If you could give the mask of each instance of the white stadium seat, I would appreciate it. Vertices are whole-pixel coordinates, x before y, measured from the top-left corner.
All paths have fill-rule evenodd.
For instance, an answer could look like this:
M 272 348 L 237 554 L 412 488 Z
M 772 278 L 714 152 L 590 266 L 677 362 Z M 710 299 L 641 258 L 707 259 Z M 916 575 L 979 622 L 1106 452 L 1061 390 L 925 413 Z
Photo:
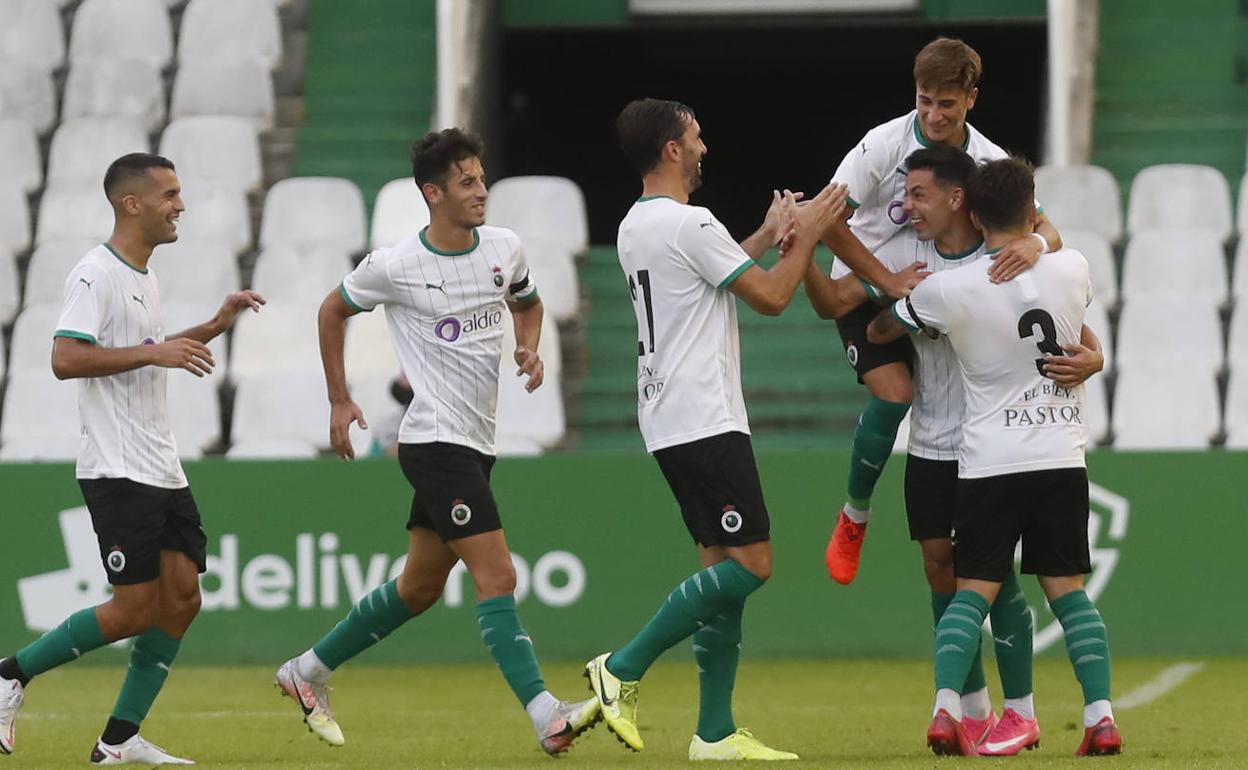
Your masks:
M 429 211 L 422 195 L 413 178 L 409 177 L 389 181 L 379 190 L 373 207 L 370 234 L 370 248 L 389 247 L 418 234 L 420 230 L 429 224 Z
M 66 81 L 61 120 L 89 117 L 117 118 L 136 122 L 147 132 L 155 132 L 165 123 L 164 86 L 158 66 L 144 62 L 119 59 L 105 59 L 77 63 L 71 68 Z
M 41 198 L 35 240 L 39 244 L 55 240 L 74 239 L 88 239 L 98 243 L 108 238 L 112 231 L 114 223 L 113 211 L 102 189 L 103 170 L 95 183 L 77 182 L 67 182 L 48 185 Z
M 183 63 L 226 55 L 237 58 L 248 57 L 255 58 L 270 69 L 275 68 L 281 59 L 282 47 L 280 22 L 277 8 L 273 0 L 192 0 L 185 10 L 180 28 L 178 58 Z
M 1155 362 L 1162 361 L 1191 377 L 1211 376 L 1221 368 L 1223 359 L 1221 324 L 1217 309 L 1212 303 L 1194 301 L 1188 295 L 1139 295 L 1127 300 L 1119 319 L 1116 353 L 1118 373 L 1134 368 L 1147 369 Z
M 353 267 L 345 252 L 329 249 L 297 249 L 290 246 L 280 245 L 265 249 L 257 258 L 252 277 L 252 288 L 270 301 L 280 303 L 319 304 L 330 291 L 334 291 Z
M 531 276 L 547 313 L 560 322 L 572 320 L 579 315 L 580 301 L 576 267 L 573 254 L 558 242 L 533 237 L 523 242 L 522 246 L 531 272 Z
M 251 457 L 301 457 L 314 456 L 318 447 L 327 447 L 329 442 L 329 404 L 325 396 L 325 386 L 322 373 L 314 371 L 296 372 L 284 371 L 249 375 L 238 379 L 235 397 L 231 438 L 233 445 L 227 455 L 232 458 Z
M 1111 243 L 1116 243 L 1122 236 L 1122 210 L 1118 183 L 1110 172 L 1098 166 L 1046 166 L 1037 169 L 1035 175 L 1035 195 L 1046 215 L 1060 231 L 1065 242 L 1068 228 L 1095 232 Z
M 0 425 L 0 462 L 62 462 L 75 460 L 81 442 L 78 409 L 78 384 L 72 380 L 56 380 L 47 364 L 44 371 L 10 371 L 4 399 L 3 421 Z
M 72 267 L 90 250 L 99 244 L 98 240 L 78 238 L 42 242 L 35 249 L 27 266 L 24 303 L 28 306 L 44 304 L 58 305 L 63 301 L 65 281 Z
M 36 374 L 46 373 L 47 377 L 52 377 L 50 359 L 54 333 L 61 311 L 60 302 L 56 304 L 28 305 L 20 312 L 14 325 L 10 345 L 8 370 L 10 377 L 21 372 Z
M 171 62 L 173 48 L 173 33 L 167 9 L 161 0 L 84 0 L 75 13 L 71 33 L 69 53 L 71 64 L 117 58 L 121 51 L 126 57 L 140 60 L 158 68 L 163 68 Z
M 227 246 L 219 242 L 201 241 L 180 237 L 178 241 L 160 246 L 154 251 L 149 265 L 157 278 L 162 306 L 167 307 L 177 303 L 214 302 L 221 303 L 227 294 L 240 290 L 241 285 L 238 266 L 233 253 Z
M 1103 303 L 1095 297 L 1086 309 L 1084 322 L 1097 336 L 1100 340 L 1104 357 L 1104 371 L 1111 371 L 1114 364 L 1114 346 L 1108 314 Z
M 305 373 L 318 373 L 322 372 L 317 331 L 317 313 L 319 302 L 294 305 L 271 302 L 259 314 L 245 313 L 240 316 L 235 326 L 233 337 L 232 373 L 237 378 L 277 371 L 289 371 Z
M 1118 298 L 1118 281 L 1116 261 L 1110 244 L 1103 235 L 1091 230 L 1068 229 L 1061 227 L 1060 232 L 1065 246 L 1076 250 L 1083 254 L 1089 263 L 1092 286 L 1095 296 L 1108 307 L 1116 306 Z
M 1241 301 L 1248 297 L 1248 237 L 1240 237 L 1234 256 L 1231 294 L 1233 299 Z
M 56 123 L 56 98 L 53 77 L 50 72 L 22 62 L 6 61 L 0 68 L 0 117 L 19 119 L 31 126 L 41 135 L 46 134 Z
M 1236 215 L 1236 228 L 1238 232 L 1243 233 L 1248 232 L 1248 198 L 1245 197 L 1245 193 L 1248 192 L 1248 173 L 1241 180 L 1239 187 L 1238 204 Z M 1240 242 L 1241 246 L 1248 239 L 1241 236 Z
M 1248 368 L 1233 370 L 1228 383 L 1225 415 L 1226 445 L 1227 449 L 1248 449 Z
M 1236 308 L 1231 318 L 1229 328 L 1227 350 L 1227 362 L 1232 372 L 1241 371 L 1248 375 L 1248 303 L 1241 303 Z
M 1115 437 L 1114 446 L 1118 449 L 1154 450 L 1177 449 L 1206 449 L 1219 428 L 1220 421 L 1216 380 L 1212 375 L 1201 375 L 1194 372 L 1176 377 L 1173 362 L 1163 360 L 1158 367 L 1119 372 L 1116 384 L 1113 421 Z
M 244 118 L 225 116 L 198 116 L 173 120 L 165 130 L 160 141 L 160 154 L 174 162 L 180 176 L 221 187 L 228 187 L 243 191 L 259 190 L 262 180 L 261 151 L 254 123 Z
M 1128 230 L 1132 237 L 1141 231 L 1159 228 L 1196 228 L 1208 230 L 1221 242 L 1227 241 L 1232 231 L 1232 218 L 1230 188 L 1226 180 L 1218 170 L 1208 166 L 1185 164 L 1163 164 L 1148 167 L 1139 172 L 1133 180 L 1128 205 Z
M 224 297 L 205 297 L 195 302 L 178 301 L 170 302 L 161 301 L 164 317 L 164 331 L 166 338 L 211 320 L 219 308 Z M 222 334 L 207 344 L 216 365 L 210 376 L 219 386 L 227 379 L 229 359 L 228 335 Z M 252 315 L 251 311 L 245 311 L 240 317 Z
M 15 252 L 25 251 L 31 245 L 31 218 L 26 193 L 16 181 L 0 178 L 0 247 L 7 248 Z
M 150 151 L 147 133 L 137 121 L 115 118 L 93 117 L 67 120 L 56 129 L 50 146 L 47 178 L 49 185 L 64 182 L 88 184 L 99 191 L 99 195 L 103 200 L 102 183 L 108 167 L 117 158 L 130 153 Z
M 250 247 L 252 242 L 251 219 L 246 194 L 241 190 L 231 186 L 221 186 L 195 178 L 178 176 L 182 187 L 182 198 L 185 210 L 179 218 L 178 229 L 179 237 L 193 240 L 217 242 L 226 246 L 235 254 L 240 253 Z
M 18 61 L 50 72 L 61 66 L 65 57 L 65 41 L 61 15 L 57 7 L 48 0 L 3 0 L 0 4 L 0 61 Z
M 383 433 L 381 421 L 391 419 L 399 414 L 400 406 L 391 394 L 391 383 L 401 372 L 401 366 L 393 345 L 383 306 L 369 313 L 358 313 L 348 320 L 345 348 L 345 369 L 353 398 L 363 411 L 371 427 L 369 433 L 359 437 L 367 443 Z
M 15 118 L 0 118 L 0 178 L 15 181 L 27 195 L 34 192 L 43 184 L 43 174 L 41 153 L 36 132 L 28 123 Z
M 355 183 L 345 179 L 326 177 L 300 177 L 282 180 L 271 187 L 266 197 L 260 233 L 260 246 L 265 249 L 277 245 L 289 245 L 301 248 L 319 246 L 338 249 L 347 253 L 359 253 L 365 248 L 365 215 L 362 195 Z
M 1209 303 L 1221 303 L 1226 297 L 1228 289 L 1225 257 L 1221 242 L 1211 231 L 1165 229 L 1161 230 L 1142 230 L 1133 236 L 1127 247 L 1123 262 L 1122 297 L 1128 303 L 1135 295 L 1161 293 L 1184 294 Z
M 524 389 L 528 377 L 516 375 L 517 367 L 514 361 L 515 340 L 513 324 L 508 318 L 503 325 L 504 332 L 500 364 L 496 432 L 500 454 L 506 448 L 510 454 L 532 454 L 532 444 L 547 448 L 558 445 L 566 431 L 565 413 L 560 383 L 562 365 L 558 329 L 551 315 L 545 314 L 543 320 L 538 352 L 544 363 L 544 383 L 531 394 Z
M 1107 397 L 1107 384 L 1103 374 L 1098 374 L 1089 379 L 1085 384 L 1085 407 L 1084 424 L 1088 427 L 1089 449 L 1105 440 L 1110 426 L 1109 411 Z
M 0 326 L 6 325 L 13 320 L 20 305 L 19 282 L 15 256 L 11 250 L 0 247 Z M 5 357 L 0 352 L 0 361 Z
M 184 460 L 197 459 L 202 457 L 204 449 L 220 440 L 221 432 L 221 419 L 218 387 L 224 379 L 217 373 L 200 378 L 185 370 L 172 369 L 168 372 L 167 389 L 168 407 L 170 423 L 180 456 Z
M 258 61 L 245 59 L 223 59 L 186 62 L 179 67 L 174 81 L 171 103 L 171 117 L 176 118 L 206 115 L 219 115 L 234 116 L 248 119 L 258 131 L 271 128 L 275 106 L 273 85 L 268 69 Z
M 520 176 L 503 179 L 491 185 L 486 206 L 487 224 L 509 228 L 516 232 L 525 244 L 529 238 L 538 238 L 561 245 L 574 255 L 583 253 L 588 248 L 588 223 L 583 194 L 574 181 L 565 178 L 552 176 Z
M 3 381 L 5 373 L 5 362 L 7 355 L 3 339 L 3 335 L 0 335 L 0 381 Z

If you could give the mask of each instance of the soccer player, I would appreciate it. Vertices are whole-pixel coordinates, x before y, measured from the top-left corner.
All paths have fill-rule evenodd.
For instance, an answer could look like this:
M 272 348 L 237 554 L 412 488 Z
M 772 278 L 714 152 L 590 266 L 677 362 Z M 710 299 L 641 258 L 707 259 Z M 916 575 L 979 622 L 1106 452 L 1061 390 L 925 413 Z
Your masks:
M 541 746 L 550 755 L 562 753 L 599 718 L 598 702 L 593 698 L 570 704 L 557 699 L 546 689 L 530 637 L 520 623 L 514 597 L 516 576 L 489 480 L 495 460 L 495 415 L 504 323 L 513 322 L 517 344 L 513 357 L 530 393 L 543 384 L 544 366 L 537 352 L 543 310 L 519 240 L 510 230 L 484 225 L 487 194 L 480 139 L 455 127 L 423 136 L 412 148 L 412 173 L 430 210 L 430 224 L 414 237 L 369 254 L 323 302 L 318 316 L 321 351 L 331 406 L 330 437 L 334 450 L 346 461 L 355 455 L 347 432 L 352 422 L 366 428 L 364 415 L 348 391 L 344 367 L 344 341 L 347 318 L 382 305 L 413 396 L 399 430 L 398 462 L 414 491 L 408 520 L 409 550 L 403 573 L 366 595 L 341 622 L 305 653 L 282 664 L 276 675 L 277 685 L 300 706 L 309 729 L 332 746 L 342 746 L 345 739 L 329 708 L 327 683 L 332 672 L 438 601 L 453 566 L 462 559 L 475 583 L 480 636 L 530 718 Z
M 704 567 L 674 588 L 649 623 L 628 644 L 590 660 L 585 669 L 609 728 L 629 747 L 640 752 L 644 745 L 636 723 L 639 679 L 662 653 L 692 634 L 701 690 L 698 724 L 689 749 L 690 760 L 796 759 L 798 755 L 769 748 L 733 722 L 732 696 L 737 668 L 744 601 L 768 579 L 771 571 L 770 524 L 753 455 L 741 387 L 736 297 L 760 313 L 777 316 L 789 303 L 821 233 L 845 206 L 846 190 L 833 184 L 801 207 L 793 194 L 775 192 L 761 229 L 738 245 L 710 211 L 687 202 L 701 183 L 701 161 L 708 152 L 692 109 L 674 101 L 642 99 L 627 104 L 616 121 L 623 152 L 642 178 L 643 193 L 619 225 L 618 250 L 638 321 L 638 417 L 647 450 L 653 454 L 676 498 Z M 768 248 L 783 240 L 786 248 L 778 264 L 766 271 L 754 262 Z
M 191 764 L 144 740 L 138 730 L 164 684 L 184 636 L 201 607 L 198 575 L 206 569 L 206 538 L 199 513 L 182 468 L 167 414 L 166 388 L 167 368 L 183 369 L 203 378 L 216 365 L 206 343 L 230 328 L 239 313 L 248 307 L 257 312 L 265 300 L 250 290 L 229 294 L 212 320 L 166 337 L 156 275 L 148 266 L 157 245 L 177 241 L 177 222 L 184 209 L 174 163 L 157 155 L 138 153 L 121 156 L 107 168 L 103 187 L 115 215 L 110 239 L 89 251 L 67 275 L 63 308 L 54 335 L 51 364 L 57 379 L 78 378 L 83 437 L 75 473 L 92 520 L 112 597 L 103 604 L 77 611 L 56 628 L 0 662 L 0 752 L 13 752 L 16 714 L 30 679 L 112 642 L 134 637 L 128 670 L 112 715 L 91 754 L 92 764 Z
M 1044 257 L 1031 270 L 1003 286 L 992 285 L 987 261 L 935 274 L 869 324 L 869 339 L 883 343 L 911 330 L 947 335 L 959 362 L 966 402 L 959 461 L 954 550 L 957 593 L 940 619 L 935 641 L 936 703 L 927 741 L 936 754 L 971 754 L 977 750 L 965 729 L 959 692 L 972 662 L 980 627 L 1012 568 L 1015 545 L 1022 539 L 1022 572 L 1034 574 L 1064 630 L 1067 650 L 1084 694 L 1084 737 L 1075 755 L 1119 753 L 1122 745 L 1110 705 L 1110 658 L 1104 621 L 1084 590 L 1084 575 L 1091 571 L 1087 534 L 1088 508 L 1084 387 L 1061 385 L 1046 374 L 1045 365 L 1077 343 L 1091 294 L 1087 260 L 1075 250 L 1063 249 Z M 1014 158 L 989 162 L 975 171 L 968 186 L 969 207 L 991 253 L 1034 230 L 1034 183 L 1030 166 Z M 1019 742 L 1039 739 L 1020 733 Z M 980 753 L 998 753 L 986 745 Z
M 808 297 L 820 316 L 835 319 L 848 359 L 870 394 L 854 433 L 848 481 L 848 499 L 839 515 L 825 557 L 830 576 L 839 583 L 849 584 L 857 574 L 874 488 L 889 458 L 897 430 L 911 403 L 913 391 L 909 366 L 914 350 L 904 338 L 888 346 L 871 345 L 864 332 L 876 312 L 875 305 L 862 303 L 847 309 L 832 280 L 852 272 L 890 297 L 904 297 L 924 274 L 917 265 L 894 271 L 881 264 L 872 254 L 891 238 L 908 229 L 908 216 L 904 209 L 906 173 L 905 159 L 918 149 L 942 145 L 960 148 L 978 162 L 1004 157 L 1006 153 L 965 121 L 976 102 L 982 66 L 979 55 L 961 40 L 938 38 L 923 48 L 915 58 L 914 71 L 916 110 L 871 129 L 845 156 L 832 179 L 848 186 L 853 215 L 848 222 L 838 221 L 823 237 L 838 259 L 830 279 L 812 263 L 804 277 Z M 1040 213 L 1034 234 L 1025 234 L 995 255 L 992 277 L 1004 282 L 1033 264 L 1043 251 L 1062 246 L 1059 234 Z

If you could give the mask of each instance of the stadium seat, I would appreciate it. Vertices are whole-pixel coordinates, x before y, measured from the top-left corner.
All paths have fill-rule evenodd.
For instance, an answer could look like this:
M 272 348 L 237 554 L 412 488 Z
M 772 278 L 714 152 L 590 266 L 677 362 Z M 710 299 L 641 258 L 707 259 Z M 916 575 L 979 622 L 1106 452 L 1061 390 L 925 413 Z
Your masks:
M 1248 375 L 1248 303 L 1239 303 L 1230 319 L 1227 348 L 1227 363 L 1232 372 L 1241 371 Z
M 1187 164 L 1163 164 L 1148 167 L 1139 172 L 1132 182 L 1128 207 L 1128 230 L 1132 237 L 1142 231 L 1160 228 L 1186 228 L 1209 230 L 1219 242 L 1225 242 L 1232 233 L 1232 211 L 1229 185 L 1221 173 L 1212 167 Z
M 1225 300 L 1228 289 L 1225 257 L 1221 242 L 1211 231 L 1196 229 L 1164 229 L 1160 230 L 1143 230 L 1135 233 L 1128 244 L 1123 262 L 1122 299 L 1129 303 L 1134 296 L 1158 293 L 1168 293 L 1189 295 L 1196 300 L 1217 304 Z
M 181 63 L 214 58 L 225 54 L 233 58 L 253 57 L 270 69 L 276 68 L 281 58 L 282 48 L 280 21 L 276 4 L 270 0 L 191 0 L 182 17 L 179 38 L 178 58 Z
M 15 256 L 11 250 L 4 248 L 0 248 L 0 326 L 6 325 L 13 320 L 21 303 L 19 292 L 19 280 Z M 0 352 L 0 361 L 5 357 Z
M 174 80 L 171 103 L 171 117 L 178 118 L 206 115 L 236 116 L 250 120 L 258 131 L 271 128 L 275 105 L 273 85 L 268 69 L 258 61 L 246 59 L 222 59 L 218 60 L 186 62 L 180 66 Z
M 44 371 L 10 371 L 4 399 L 3 421 L 0 425 L 0 462 L 62 462 L 76 459 L 81 441 L 78 407 L 78 384 L 72 380 L 56 380 L 46 362 Z
M 1116 353 L 1116 368 L 1119 373 L 1135 368 L 1148 369 L 1154 362 L 1162 361 L 1172 367 L 1172 372 L 1181 371 L 1192 377 L 1211 376 L 1221 368 L 1223 360 L 1221 325 L 1217 309 L 1212 303 L 1196 301 L 1185 295 L 1154 294 L 1133 297 L 1127 300 L 1119 319 Z
M 54 332 L 61 310 L 59 302 L 55 304 L 26 305 L 18 315 L 13 328 L 10 343 L 8 370 L 10 377 L 22 372 L 38 374 L 43 373 L 51 378 L 50 358 Z
M 6 248 L 14 252 L 22 252 L 29 248 L 31 243 L 31 218 L 26 194 L 16 181 L 0 178 L 0 248 Z
M 1231 449 L 1248 449 L 1248 368 L 1237 370 L 1233 369 L 1228 383 L 1224 424 L 1226 433 L 1226 448 Z
M 1111 371 L 1114 364 L 1114 358 L 1113 354 L 1114 348 L 1112 331 L 1105 305 L 1096 296 L 1086 309 L 1084 323 L 1095 333 L 1101 342 L 1103 354 L 1105 358 L 1104 365 L 1104 372 Z
M 76 239 L 88 239 L 98 243 L 108 238 L 112 231 L 114 223 L 113 211 L 103 192 L 101 184 L 103 172 L 101 170 L 100 179 L 92 183 L 79 182 L 51 184 L 45 189 L 40 202 L 35 240 L 36 244 L 42 244 L 53 240 Z
M 147 133 L 137 121 L 114 118 L 93 117 L 67 120 L 58 127 L 53 136 L 49 153 L 47 181 L 49 185 L 64 182 L 79 183 L 92 186 L 104 200 L 101 184 L 108 166 L 119 157 L 129 153 L 150 151 Z
M 3 381 L 5 373 L 5 362 L 7 359 L 7 354 L 4 342 L 4 335 L 0 335 L 0 382 Z
M 27 266 L 24 305 L 31 306 L 43 304 L 60 305 L 63 301 L 65 281 L 72 267 L 90 250 L 98 245 L 100 241 L 81 238 L 41 242 L 34 251 Z
M 588 248 L 588 223 L 583 194 L 574 181 L 565 178 L 550 176 L 521 176 L 502 179 L 490 187 L 486 210 L 488 224 L 506 227 L 516 232 L 525 244 L 532 238 L 542 239 L 560 246 L 575 256 L 582 253 Z
M 1219 429 L 1220 420 L 1216 380 L 1212 376 L 1193 372 L 1177 377 L 1172 361 L 1161 361 L 1159 366 L 1119 372 L 1116 384 L 1113 420 L 1115 437 L 1114 446 L 1118 449 L 1153 450 L 1180 449 L 1206 449 Z
M 0 178 L 15 181 L 27 195 L 41 188 L 43 181 L 43 173 L 41 153 L 36 132 L 32 127 L 23 121 L 15 118 L 0 118 Z
M 119 52 L 124 52 L 125 58 L 135 59 L 162 69 L 171 62 L 173 47 L 173 33 L 166 5 L 159 0 L 84 0 L 75 13 L 71 32 L 69 54 L 71 65 L 82 62 L 116 59 Z
M 407 238 L 414 236 L 429 223 L 429 211 L 421 193 L 411 177 L 390 180 L 378 191 L 373 208 L 370 235 L 370 248 L 390 247 Z
M 61 119 L 66 120 L 88 117 L 115 118 L 137 122 L 148 133 L 156 131 L 165 123 L 164 87 L 159 68 L 146 62 L 109 59 L 75 63 L 67 76 Z
M 1248 297 L 1248 237 L 1240 237 L 1234 256 L 1232 284 L 1231 290 L 1232 300 L 1241 301 Z
M 32 65 L 14 61 L 5 61 L 0 68 L 0 117 L 19 119 L 31 126 L 41 135 L 45 134 L 55 125 L 57 112 L 54 81 L 51 73 Z
M 224 297 L 213 298 L 205 296 L 194 302 L 181 301 L 161 303 L 164 316 L 164 330 L 166 338 L 211 320 L 218 310 Z M 229 347 L 227 343 L 229 336 L 223 333 L 207 344 L 216 364 L 209 378 L 215 381 L 218 387 L 226 381 L 229 370 Z M 240 318 L 253 315 L 249 310 L 239 316 Z
M 1122 237 L 1122 210 L 1118 183 L 1110 172 L 1098 166 L 1041 166 L 1035 172 L 1035 185 L 1036 197 L 1048 217 L 1060 231 L 1065 242 L 1068 230 L 1082 230 L 1095 232 L 1111 244 L 1117 242 Z
M 50 72 L 60 67 L 65 57 L 65 40 L 60 11 L 51 0 L 4 0 L 0 5 L 0 61 L 17 61 Z
M 1082 253 L 1089 263 L 1092 286 L 1095 296 L 1107 307 L 1116 306 L 1118 299 L 1118 279 L 1116 261 L 1110 244 L 1102 234 L 1091 230 L 1067 229 L 1063 227 L 1060 231 L 1064 245 Z
M 180 303 L 211 302 L 221 303 L 228 293 L 238 291 L 241 286 L 238 265 L 230 248 L 220 242 L 200 241 L 181 236 L 177 242 L 160 246 L 154 251 L 150 265 L 157 278 L 162 306 L 167 307 Z
M 400 417 L 400 405 L 391 394 L 391 382 L 401 373 L 401 366 L 394 348 L 383 307 L 368 313 L 355 314 L 348 321 L 345 348 L 345 367 L 353 398 L 363 411 L 370 424 L 369 442 L 383 433 L 383 426 L 382 421 Z
M 1088 428 L 1089 449 L 1101 443 L 1106 439 L 1110 424 L 1107 396 L 1107 385 L 1104 373 L 1091 377 L 1085 384 L 1085 412 L 1084 423 Z
M 508 321 L 503 324 L 503 342 L 500 362 L 496 425 L 496 436 L 501 454 L 505 446 L 513 454 L 531 454 L 532 443 L 544 448 L 553 447 L 561 441 L 566 431 L 565 413 L 560 383 L 561 359 L 558 329 L 551 315 L 546 314 L 543 319 L 542 330 L 538 351 L 545 365 L 543 385 L 531 394 L 525 390 L 526 376 L 516 376 L 516 368 L 513 355 L 516 345 L 513 325 Z
M 292 305 L 273 302 L 266 305 L 261 314 L 243 313 L 234 327 L 231 371 L 236 378 L 273 372 L 321 373 L 321 366 L 316 321 L 318 305 L 314 303 Z
M 183 370 L 169 370 L 167 377 L 167 394 L 170 425 L 182 460 L 188 460 L 202 458 L 205 449 L 218 442 L 221 435 L 221 418 L 218 388 L 222 380 L 216 374 L 201 378 Z
M 277 245 L 288 245 L 300 248 L 322 247 L 338 249 L 352 255 L 365 249 L 365 215 L 362 195 L 356 184 L 346 179 L 327 177 L 302 177 L 282 180 L 273 185 L 266 196 L 260 233 L 260 246 L 265 249 Z
M 329 406 L 326 396 L 323 376 L 319 371 L 283 372 L 252 373 L 238 379 L 233 412 L 232 446 L 226 456 L 233 458 L 252 457 L 302 457 L 315 456 L 317 449 L 329 443 Z
M 186 208 L 179 220 L 178 229 L 179 237 L 193 240 L 217 242 L 226 245 L 234 254 L 241 253 L 252 245 L 251 219 L 245 192 L 231 186 L 221 186 L 195 178 L 181 177 L 183 203 Z
M 572 320 L 580 314 L 580 297 L 574 256 L 559 242 L 534 237 L 524 241 L 522 245 L 531 271 L 531 275 L 547 312 L 560 322 Z
M 175 162 L 180 176 L 216 186 L 248 191 L 260 189 L 262 181 L 262 170 L 260 145 L 253 123 L 244 118 L 224 116 L 198 116 L 173 120 L 165 130 L 160 141 L 160 154 Z
M 297 249 L 291 246 L 280 245 L 265 249 L 257 258 L 252 277 L 252 288 L 273 303 L 319 304 L 330 291 L 334 291 L 353 267 L 345 252 L 329 249 Z

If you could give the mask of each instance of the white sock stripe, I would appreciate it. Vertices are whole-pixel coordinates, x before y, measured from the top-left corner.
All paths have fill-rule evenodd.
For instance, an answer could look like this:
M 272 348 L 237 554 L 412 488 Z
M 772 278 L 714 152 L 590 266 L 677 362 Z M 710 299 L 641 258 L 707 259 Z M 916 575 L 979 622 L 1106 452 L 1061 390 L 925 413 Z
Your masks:
M 377 593 L 379 593 L 383 600 L 383 604 L 385 607 L 389 607 L 389 603 L 388 594 L 385 589 L 386 589 L 386 584 L 384 584 L 377 589 Z M 396 584 L 396 594 L 397 592 L 397 582 Z
M 697 589 L 700 594 L 704 593 L 703 592 L 701 578 L 699 574 L 695 572 L 691 577 L 694 582 Z
M 938 641 L 942 636 L 951 635 L 955 635 L 967 638 L 974 638 L 971 634 L 961 629 L 955 628 L 948 628 L 937 633 L 936 638 Z
M 1099 612 L 1094 608 L 1090 608 L 1069 614 L 1058 619 L 1063 625 L 1077 618 L 1087 616 L 1097 616 L 1099 619 Z
M 956 644 L 951 643 L 940 647 L 937 651 L 937 655 L 947 652 L 954 651 L 959 653 L 964 652 L 964 648 Z
M 710 577 L 717 590 L 721 588 L 719 579 L 716 572 L 712 567 L 706 570 Z
M 1098 637 L 1092 637 L 1090 638 L 1068 643 L 1067 648 L 1069 650 L 1073 650 L 1092 644 L 1106 644 L 1106 641 Z
M 695 643 L 693 646 L 693 650 L 695 653 L 700 652 L 709 652 L 709 649 L 706 647 Z
M 955 617 L 966 617 L 973 620 L 977 619 L 982 623 L 984 615 L 980 613 L 973 606 L 966 604 L 952 604 L 946 609 L 945 614 L 953 613 Z
M 1065 629 L 1064 634 L 1068 639 L 1073 634 L 1086 630 L 1096 628 L 1104 630 L 1105 626 L 1103 622 L 1090 622 Z
M 948 621 L 951 623 L 963 623 L 974 629 L 979 629 L 982 624 L 982 620 L 978 621 L 974 619 L 959 615 L 952 616 L 948 616 Z M 945 621 L 942 617 L 942 623 Z
M 1075 661 L 1073 665 L 1078 666 L 1083 664 L 1105 659 L 1104 656 L 1092 654 L 1082 656 Z
M 1014 598 L 1010 600 L 1009 604 L 1020 603 L 1018 602 L 1026 603 L 1026 598 L 1024 594 L 1020 591 Z

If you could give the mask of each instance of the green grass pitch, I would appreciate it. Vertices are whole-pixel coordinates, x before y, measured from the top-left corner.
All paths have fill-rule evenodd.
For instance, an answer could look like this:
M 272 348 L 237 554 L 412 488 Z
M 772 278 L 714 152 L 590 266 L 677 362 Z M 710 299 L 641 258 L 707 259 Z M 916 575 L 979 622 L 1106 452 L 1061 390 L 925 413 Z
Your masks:
M 627 752 L 601 724 L 585 735 L 565 758 L 555 761 L 540 753 L 526 717 L 492 665 L 380 667 L 363 664 L 347 666 L 335 677 L 332 703 L 348 740 L 346 747 L 334 750 L 316 740 L 303 726 L 294 703 L 277 695 L 269 667 L 177 667 L 142 731 L 149 740 L 211 768 L 498 768 L 582 767 L 649 768 L 682 767 L 696 720 L 697 678 L 692 662 L 673 661 L 657 664 L 642 684 L 640 714 L 646 749 L 640 756 Z M 1070 757 L 1081 736 L 1081 697 L 1066 660 L 1049 655 L 1036 663 L 1037 702 L 1042 731 L 1041 749 L 1010 760 L 937 759 L 923 745 L 932 699 L 930 663 L 923 661 L 861 660 L 813 661 L 743 661 L 737 687 L 737 722 L 771 745 L 800 753 L 804 767 L 951 768 L 962 762 L 1001 762 L 1012 768 L 1050 767 L 1235 768 L 1248 767 L 1248 703 L 1241 690 L 1248 677 L 1248 659 L 1209 659 L 1202 670 L 1154 701 L 1117 712 L 1127 749 L 1122 757 L 1075 760 Z M 120 668 L 77 665 L 51 672 L 32 684 L 19 719 L 16 754 L 0 758 L 0 770 L 82 768 L 109 712 L 123 673 Z M 1162 659 L 1114 660 L 1115 697 L 1120 699 L 1179 661 Z M 562 698 L 588 697 L 578 665 L 552 664 L 546 667 L 547 684 Z M 1000 696 L 994 684 L 994 704 L 1000 708 Z

